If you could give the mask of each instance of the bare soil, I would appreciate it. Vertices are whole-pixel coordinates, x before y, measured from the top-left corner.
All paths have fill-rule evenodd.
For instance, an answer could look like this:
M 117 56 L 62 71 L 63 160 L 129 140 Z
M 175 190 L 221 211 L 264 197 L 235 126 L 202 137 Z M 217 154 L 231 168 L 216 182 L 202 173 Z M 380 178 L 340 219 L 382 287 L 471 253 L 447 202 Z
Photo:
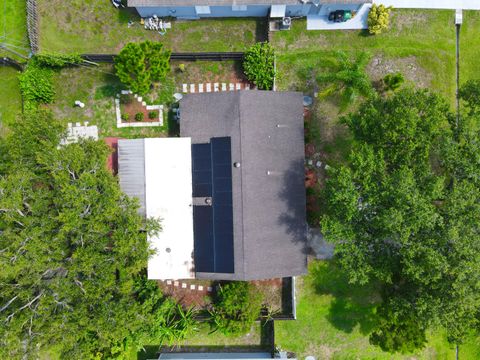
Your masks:
M 130 103 L 124 104 L 120 104 L 121 114 L 128 114 L 128 120 L 121 120 L 125 123 L 144 122 L 159 122 L 159 114 L 158 110 L 147 110 L 145 106 L 143 106 L 141 102 L 137 101 L 132 95 Z M 143 114 L 143 121 L 136 121 L 135 116 L 138 112 Z M 149 118 L 149 112 L 155 112 L 156 116 L 152 119 Z

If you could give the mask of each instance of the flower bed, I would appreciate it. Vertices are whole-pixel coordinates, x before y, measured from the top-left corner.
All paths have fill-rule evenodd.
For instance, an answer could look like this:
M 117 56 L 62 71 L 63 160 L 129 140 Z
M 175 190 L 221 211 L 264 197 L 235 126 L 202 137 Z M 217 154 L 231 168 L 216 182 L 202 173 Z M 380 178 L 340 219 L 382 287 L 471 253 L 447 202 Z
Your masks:
M 163 126 L 163 105 L 147 105 L 145 101 L 140 97 L 128 91 L 123 90 L 117 97 L 115 100 L 116 109 L 117 125 L 118 128 L 125 127 L 140 127 Z

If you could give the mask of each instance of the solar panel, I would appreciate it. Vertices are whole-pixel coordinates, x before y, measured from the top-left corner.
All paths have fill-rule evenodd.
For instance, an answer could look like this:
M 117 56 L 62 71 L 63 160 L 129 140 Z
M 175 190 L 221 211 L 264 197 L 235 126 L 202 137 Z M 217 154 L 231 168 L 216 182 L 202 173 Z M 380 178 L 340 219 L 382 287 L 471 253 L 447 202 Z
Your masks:
M 210 144 L 192 144 L 193 197 L 212 197 L 212 206 L 194 206 L 195 263 L 197 272 L 228 273 L 234 273 L 233 223 L 232 194 L 231 138 L 227 137 L 221 138 L 212 138 Z

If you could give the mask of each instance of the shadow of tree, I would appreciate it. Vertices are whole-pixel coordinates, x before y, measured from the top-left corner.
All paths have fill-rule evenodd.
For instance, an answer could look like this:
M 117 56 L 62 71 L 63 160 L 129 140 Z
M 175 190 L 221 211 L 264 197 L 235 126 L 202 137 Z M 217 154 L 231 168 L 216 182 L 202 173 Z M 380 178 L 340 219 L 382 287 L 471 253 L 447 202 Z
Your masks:
M 360 332 L 364 335 L 369 334 L 373 329 L 377 321 L 376 307 L 381 300 L 379 293 L 379 287 L 375 284 L 368 284 L 364 286 L 349 284 L 347 275 L 342 270 L 337 262 L 333 261 L 321 261 L 312 263 L 309 270 L 310 274 L 309 276 L 316 293 L 320 295 L 331 295 L 333 299 L 330 306 L 327 318 L 330 323 L 336 328 L 347 333 L 351 333 L 354 329 L 358 327 Z

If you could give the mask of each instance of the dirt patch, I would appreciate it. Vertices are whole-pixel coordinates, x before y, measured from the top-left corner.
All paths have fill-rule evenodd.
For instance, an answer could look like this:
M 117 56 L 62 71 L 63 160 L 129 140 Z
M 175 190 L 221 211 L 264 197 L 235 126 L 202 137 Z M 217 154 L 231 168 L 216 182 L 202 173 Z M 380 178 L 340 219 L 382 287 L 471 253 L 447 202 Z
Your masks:
M 430 87 L 432 76 L 418 64 L 416 57 L 412 56 L 401 58 L 388 58 L 382 55 L 376 55 L 371 60 L 366 70 L 373 82 L 377 82 L 383 78 L 388 74 L 398 73 L 396 72 L 402 73 L 406 81 L 412 83 L 414 86 L 422 88 Z
M 404 29 L 409 29 L 413 27 L 413 26 L 417 26 L 423 24 L 428 27 L 428 21 L 429 19 L 426 11 L 408 11 L 396 12 L 394 9 L 391 14 L 391 24 L 390 28 L 400 32 Z

